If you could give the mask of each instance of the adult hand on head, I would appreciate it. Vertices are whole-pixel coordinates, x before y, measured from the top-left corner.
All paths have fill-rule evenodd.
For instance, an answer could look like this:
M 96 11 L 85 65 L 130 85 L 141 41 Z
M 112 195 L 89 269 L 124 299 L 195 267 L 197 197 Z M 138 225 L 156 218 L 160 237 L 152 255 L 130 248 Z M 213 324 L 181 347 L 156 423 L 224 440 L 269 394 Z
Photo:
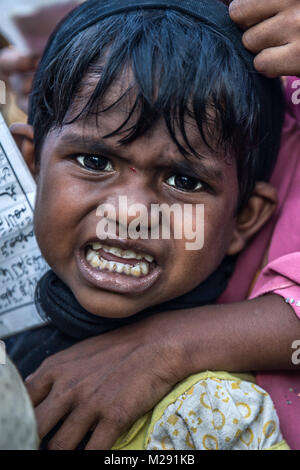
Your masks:
M 245 31 L 243 38 L 243 43 L 246 48 L 256 55 L 254 62 L 256 70 L 270 77 L 274 77 L 292 75 L 300 75 L 300 0 L 234 0 L 230 3 L 229 10 L 231 19 L 240 27 Z
M 71 450 L 76 448 L 90 430 L 94 430 L 86 449 L 109 450 L 122 433 L 156 405 L 182 377 L 178 377 L 181 363 L 177 353 L 178 343 L 174 341 L 174 331 L 171 336 L 167 314 L 161 314 L 159 321 L 160 331 L 157 331 L 155 316 L 144 321 L 82 342 L 46 360 L 36 372 L 26 380 L 26 384 L 35 408 L 40 439 L 44 437 L 64 418 L 64 422 L 47 447 L 51 450 Z
M 22 53 L 13 47 L 8 47 L 0 50 L 0 79 L 4 80 L 8 86 L 16 96 L 17 104 L 24 112 L 27 112 L 28 106 L 28 99 L 32 84 L 34 73 L 38 64 L 38 58 L 29 54 Z

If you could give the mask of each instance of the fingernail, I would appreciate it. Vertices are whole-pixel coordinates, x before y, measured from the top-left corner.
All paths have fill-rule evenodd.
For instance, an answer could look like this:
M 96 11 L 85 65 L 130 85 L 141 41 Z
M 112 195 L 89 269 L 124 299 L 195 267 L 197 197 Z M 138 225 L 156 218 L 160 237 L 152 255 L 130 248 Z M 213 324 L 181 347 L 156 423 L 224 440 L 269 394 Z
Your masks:
M 230 2 L 229 5 L 229 11 L 230 13 L 236 10 L 237 4 L 235 0 L 234 0 Z

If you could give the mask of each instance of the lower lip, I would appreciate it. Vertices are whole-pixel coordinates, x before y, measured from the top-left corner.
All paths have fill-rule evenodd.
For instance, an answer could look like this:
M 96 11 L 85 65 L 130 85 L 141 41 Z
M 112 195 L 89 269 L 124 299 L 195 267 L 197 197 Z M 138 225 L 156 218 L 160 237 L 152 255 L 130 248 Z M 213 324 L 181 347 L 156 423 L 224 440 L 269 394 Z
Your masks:
M 85 280 L 97 288 L 122 294 L 128 294 L 135 295 L 143 293 L 151 288 L 158 280 L 161 274 L 161 268 L 155 266 L 148 275 L 140 278 L 137 278 L 107 271 L 102 271 L 91 266 L 86 259 L 84 250 L 82 250 L 76 254 L 76 260 L 79 271 Z

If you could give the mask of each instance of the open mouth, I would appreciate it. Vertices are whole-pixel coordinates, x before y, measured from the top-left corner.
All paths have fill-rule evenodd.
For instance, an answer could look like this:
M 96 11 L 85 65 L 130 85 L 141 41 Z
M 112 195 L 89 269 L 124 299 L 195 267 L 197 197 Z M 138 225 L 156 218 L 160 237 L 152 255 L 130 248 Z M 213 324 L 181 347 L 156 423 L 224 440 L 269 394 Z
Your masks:
M 76 257 L 79 270 L 84 279 L 89 283 L 100 289 L 131 295 L 137 295 L 143 293 L 152 287 L 160 277 L 162 273 L 162 267 L 157 262 L 153 254 L 147 253 L 143 245 L 126 240 L 107 240 L 105 244 L 97 241 L 92 241 L 84 245 L 77 253 Z
M 91 267 L 104 271 L 108 271 L 112 273 L 124 274 L 126 276 L 131 276 L 137 278 L 149 275 L 152 263 L 154 263 L 154 257 L 148 254 L 138 253 L 132 250 L 124 250 L 114 246 L 110 246 L 99 243 L 94 243 L 91 245 L 87 246 L 85 255 L 87 261 Z

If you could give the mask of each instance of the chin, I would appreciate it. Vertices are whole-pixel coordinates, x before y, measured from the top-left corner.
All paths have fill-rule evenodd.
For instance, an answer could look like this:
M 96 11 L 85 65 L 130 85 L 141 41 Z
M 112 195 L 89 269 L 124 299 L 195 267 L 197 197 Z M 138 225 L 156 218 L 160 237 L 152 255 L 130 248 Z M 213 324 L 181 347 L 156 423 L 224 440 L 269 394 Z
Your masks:
M 126 318 L 134 315 L 148 307 L 143 305 L 138 306 L 136 301 L 129 299 L 124 296 L 113 294 L 109 292 L 101 291 L 86 293 L 77 293 L 73 291 L 74 294 L 77 300 L 84 309 L 90 313 L 90 314 L 107 318 Z

